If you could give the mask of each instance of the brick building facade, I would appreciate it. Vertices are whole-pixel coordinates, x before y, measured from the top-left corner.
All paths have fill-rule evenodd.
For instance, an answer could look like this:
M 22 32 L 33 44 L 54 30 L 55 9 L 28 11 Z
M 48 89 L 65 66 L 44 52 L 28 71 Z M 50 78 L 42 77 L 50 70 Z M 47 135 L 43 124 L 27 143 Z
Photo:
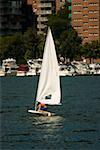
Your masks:
M 72 0 L 72 25 L 74 29 L 78 32 L 78 35 L 82 37 L 83 41 L 83 43 L 90 42 L 94 40 L 96 40 L 100 41 L 100 0 Z

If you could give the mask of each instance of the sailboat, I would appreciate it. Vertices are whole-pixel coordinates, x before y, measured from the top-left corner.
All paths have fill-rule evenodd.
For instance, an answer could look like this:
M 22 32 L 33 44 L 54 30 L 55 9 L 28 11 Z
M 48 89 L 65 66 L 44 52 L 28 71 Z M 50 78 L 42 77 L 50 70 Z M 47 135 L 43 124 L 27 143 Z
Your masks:
M 52 29 L 48 28 L 48 31 L 45 44 L 43 58 L 39 80 L 37 91 L 36 99 L 35 104 L 37 104 L 37 102 L 43 103 L 49 105 L 61 105 L 60 100 L 61 102 L 61 95 L 60 82 L 59 71 L 57 58 L 56 53 L 55 47 L 52 35 L 51 30 Z M 34 110 L 28 110 L 28 112 L 37 114 L 49 116 L 53 115 L 53 113 L 52 112 L 44 111 L 40 111 L 36 110 L 36 106 L 37 107 L 36 105 Z

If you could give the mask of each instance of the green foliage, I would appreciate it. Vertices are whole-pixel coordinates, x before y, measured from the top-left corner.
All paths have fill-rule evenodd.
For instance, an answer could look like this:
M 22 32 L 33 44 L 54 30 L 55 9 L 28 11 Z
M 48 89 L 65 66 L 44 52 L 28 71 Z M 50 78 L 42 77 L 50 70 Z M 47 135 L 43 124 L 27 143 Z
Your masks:
M 50 16 L 49 19 L 48 26 L 50 26 L 54 34 L 54 36 L 55 38 L 59 38 L 61 33 L 62 32 L 67 29 L 66 20 L 64 19 L 60 19 L 59 16 L 53 15 L 54 16 Z
M 33 31 L 32 28 L 30 28 L 24 33 L 23 37 L 24 47 L 25 51 L 31 51 L 32 57 L 35 58 L 36 56 L 36 47 L 38 43 L 36 31 Z
M 80 37 L 78 37 L 77 32 L 75 30 L 71 30 L 68 32 L 64 31 L 61 35 L 60 39 L 59 43 L 60 41 L 60 48 L 59 46 L 60 53 L 63 57 L 70 58 L 70 60 L 73 60 L 76 56 L 78 54 L 80 45 L 82 41 Z
M 36 58 L 42 58 L 43 56 L 44 46 L 45 40 L 45 36 L 43 35 L 37 35 L 38 37 L 38 43 L 36 51 Z
M 0 59 L 2 60 L 8 58 L 15 58 L 18 64 L 21 63 L 25 63 L 28 59 L 33 58 L 37 57 L 36 56 L 36 49 L 37 49 L 40 38 L 41 37 L 37 36 L 36 31 L 34 31 L 30 28 L 22 35 L 21 33 L 17 33 L 11 36 L 0 37 Z
M 32 59 L 32 51 L 28 50 L 26 50 L 24 57 L 26 61 L 30 59 Z
M 76 31 L 71 27 L 69 29 L 70 21 L 68 17 L 68 7 L 67 2 L 64 7 L 56 14 L 51 15 L 48 17 L 48 21 L 47 25 L 51 27 L 53 35 L 56 48 L 58 56 L 62 56 L 65 58 L 70 58 L 70 60 L 72 60 L 78 57 L 82 57 L 83 56 L 87 58 L 92 58 L 97 59 L 95 58 L 100 58 L 100 42 L 96 41 L 92 41 L 91 43 L 87 43 L 84 45 L 82 45 L 82 40 L 78 35 Z M 18 64 L 21 63 L 25 63 L 28 59 L 37 58 L 42 58 L 43 53 L 44 49 L 45 36 L 43 35 L 37 35 L 36 31 L 31 28 L 29 28 L 25 33 L 21 34 L 22 33 L 17 33 L 14 35 L 10 36 L 0 37 L 0 60 L 12 57 L 15 58 Z
M 84 43 L 86 44 L 82 46 L 81 49 L 81 55 L 87 58 L 90 58 L 91 61 L 91 58 L 95 59 L 100 58 L 100 42 L 96 41 L 92 41 L 91 43 Z
M 82 56 L 90 58 L 100 58 L 100 43 L 98 41 L 94 41 L 90 43 L 86 43 L 85 45 L 82 45 L 82 41 L 81 37 L 79 37 L 77 33 L 70 25 L 70 20 L 69 21 L 68 14 L 68 7 L 67 3 L 66 3 L 63 9 L 61 9 L 58 13 L 54 15 L 50 15 L 48 18 L 48 24 L 52 29 L 55 41 L 57 51 L 58 55 L 63 56 L 65 58 L 70 58 L 70 60 L 76 59 L 77 58 L 81 58 Z M 68 27 L 70 26 L 70 28 Z
M 54 34 L 54 37 L 58 39 L 59 39 L 60 36 L 62 32 L 67 30 L 69 26 L 70 22 L 68 15 L 68 6 L 66 2 L 64 6 L 57 14 L 49 15 L 48 20 L 48 21 L 47 25 L 50 26 Z
M 60 55 L 67 58 L 71 58 L 69 59 L 72 60 L 75 58 L 79 51 L 80 44 L 82 43 L 82 39 L 79 37 L 78 36 L 77 32 L 71 28 L 70 21 L 68 15 L 68 3 L 65 3 L 64 7 L 56 14 L 54 15 L 50 15 L 48 18 L 48 27 L 49 25 L 52 29 L 55 41 L 57 52 Z M 69 27 L 70 25 L 70 29 Z
M 1 58 L 1 59 L 10 58 L 14 58 L 18 61 L 24 57 L 22 57 L 24 53 L 23 45 L 22 34 L 20 33 L 18 33 L 12 36 L 8 36 L 4 37 L 1 38 L 1 43 L 2 43 L 0 48 Z

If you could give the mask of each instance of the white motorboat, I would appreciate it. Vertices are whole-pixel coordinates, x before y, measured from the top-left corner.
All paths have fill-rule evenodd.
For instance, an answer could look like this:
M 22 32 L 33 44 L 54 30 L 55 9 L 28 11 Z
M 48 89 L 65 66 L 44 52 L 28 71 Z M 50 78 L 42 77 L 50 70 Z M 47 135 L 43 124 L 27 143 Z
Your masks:
M 2 64 L 2 68 L 4 71 L 6 75 L 16 75 L 18 66 L 16 63 L 16 60 L 12 58 L 8 58 L 8 59 L 3 60 Z

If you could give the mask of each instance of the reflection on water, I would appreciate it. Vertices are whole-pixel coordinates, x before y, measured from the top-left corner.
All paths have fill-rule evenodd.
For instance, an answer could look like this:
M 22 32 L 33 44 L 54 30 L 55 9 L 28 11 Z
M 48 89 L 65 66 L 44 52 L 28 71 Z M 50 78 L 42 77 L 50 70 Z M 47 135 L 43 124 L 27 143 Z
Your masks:
M 48 133 L 48 135 L 52 134 L 54 137 L 54 135 L 57 130 L 61 130 L 59 129 L 63 127 L 62 126 L 63 118 L 59 116 L 54 116 L 50 117 L 37 117 L 33 119 L 35 120 L 32 120 L 32 124 L 33 126 L 37 126 L 37 128 L 36 129 L 40 131 L 42 128 L 42 132 L 44 132 Z
M 38 125 L 42 125 L 42 124 L 57 124 L 60 123 L 63 120 L 63 117 L 60 116 L 51 116 L 51 117 L 46 116 L 44 117 L 44 116 L 38 116 L 38 117 L 35 117 L 33 118 L 33 115 L 31 117 L 28 118 L 33 121 L 33 124 L 36 125 L 38 124 Z M 32 120 L 33 119 L 33 120 Z
M 29 120 L 27 121 L 30 121 L 32 125 L 32 129 L 33 129 L 31 132 L 31 137 L 33 137 L 34 144 L 32 145 L 34 145 L 33 148 L 36 149 L 36 148 L 41 149 L 51 149 L 52 146 L 52 149 L 59 149 L 59 144 L 61 140 L 61 134 L 59 132 L 63 126 L 62 123 L 64 119 L 63 117 L 57 116 L 48 117 L 40 116 L 36 117 L 35 115 L 34 118 L 32 114 L 30 117 L 29 115 Z M 57 145 L 58 142 L 58 147 Z
M 62 85 L 62 100 L 63 106 L 50 106 L 49 109 L 57 115 L 49 117 L 40 116 L 36 116 L 26 112 L 31 106 L 33 96 L 34 97 L 36 89 L 37 81 L 37 77 L 27 78 L 12 78 L 8 77 L 1 79 L 2 90 L 0 94 L 1 94 L 1 99 L 0 118 L 1 122 L 0 141 L 1 145 L 0 150 L 68 150 L 100 150 L 100 84 L 99 86 L 100 81 L 100 77 L 67 77 L 61 79 Z

